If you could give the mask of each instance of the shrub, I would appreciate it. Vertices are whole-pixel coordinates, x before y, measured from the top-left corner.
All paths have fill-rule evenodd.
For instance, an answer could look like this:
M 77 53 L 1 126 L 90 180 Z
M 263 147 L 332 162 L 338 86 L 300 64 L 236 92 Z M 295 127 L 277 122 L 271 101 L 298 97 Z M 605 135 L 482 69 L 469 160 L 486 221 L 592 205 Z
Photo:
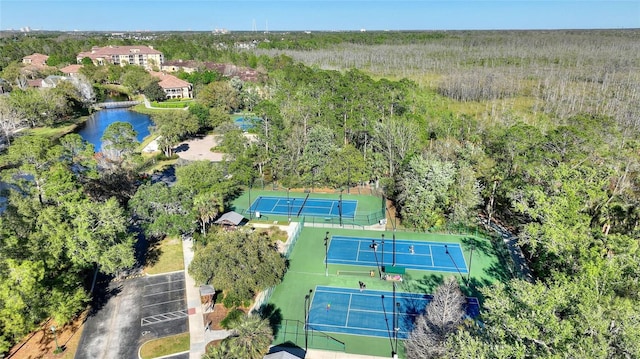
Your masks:
M 235 308 L 230 311 L 229 312 L 225 318 L 220 322 L 220 326 L 223 328 L 227 329 L 231 329 L 232 328 L 234 323 L 238 322 L 245 314 L 243 311 L 237 308 Z

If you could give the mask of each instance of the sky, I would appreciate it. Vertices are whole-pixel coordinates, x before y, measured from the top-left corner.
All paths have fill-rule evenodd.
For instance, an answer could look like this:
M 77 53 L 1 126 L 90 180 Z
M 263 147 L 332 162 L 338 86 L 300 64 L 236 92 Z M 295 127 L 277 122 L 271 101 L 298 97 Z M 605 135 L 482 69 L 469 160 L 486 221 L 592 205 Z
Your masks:
M 16 30 L 27 27 L 33 30 L 92 31 L 211 31 L 215 29 L 226 29 L 232 31 L 315 31 L 402 30 L 472 30 L 567 29 L 640 28 L 640 0 L 500 0 L 496 1 L 474 0 L 350 0 L 346 1 L 324 0 L 287 0 L 283 1 L 257 0 L 249 1 L 239 0 L 0 0 L 0 30 Z

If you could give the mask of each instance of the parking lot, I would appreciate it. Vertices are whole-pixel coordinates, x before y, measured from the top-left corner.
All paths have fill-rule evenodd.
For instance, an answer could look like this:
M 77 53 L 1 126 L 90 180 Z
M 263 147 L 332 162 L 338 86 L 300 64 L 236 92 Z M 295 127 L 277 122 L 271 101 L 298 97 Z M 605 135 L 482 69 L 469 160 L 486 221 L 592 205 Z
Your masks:
M 145 276 L 112 283 L 107 287 L 97 292 L 94 305 L 96 309 L 87 319 L 78 350 L 74 358 L 126 358 L 137 359 L 139 346 L 148 340 L 188 332 L 187 303 L 185 297 L 185 289 L 184 272 L 174 273 L 149 277 Z
M 186 321 L 188 316 L 185 295 L 184 280 L 184 276 L 181 272 L 179 277 L 168 275 L 147 278 L 147 284 L 144 285 L 141 301 L 141 316 L 140 323 L 142 332 L 146 336 L 161 337 L 175 333 L 173 329 L 175 322 Z

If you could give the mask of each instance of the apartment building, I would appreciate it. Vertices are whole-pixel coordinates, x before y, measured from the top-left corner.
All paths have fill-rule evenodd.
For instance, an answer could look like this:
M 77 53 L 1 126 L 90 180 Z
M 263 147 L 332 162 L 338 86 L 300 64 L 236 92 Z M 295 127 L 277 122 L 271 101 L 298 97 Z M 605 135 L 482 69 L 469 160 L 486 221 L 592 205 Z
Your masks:
M 193 98 L 192 84 L 176 77 L 172 75 L 159 72 L 150 71 L 150 74 L 160 80 L 158 84 L 164 90 L 167 99 L 187 98 Z
M 108 63 L 121 66 L 130 65 L 141 66 L 147 69 L 155 67 L 160 68 L 164 61 L 163 53 L 152 48 L 154 47 L 141 45 L 139 46 L 117 46 L 93 47 L 90 51 L 82 52 L 77 55 L 77 62 L 81 63 L 84 58 L 90 58 L 95 65 L 104 65 Z

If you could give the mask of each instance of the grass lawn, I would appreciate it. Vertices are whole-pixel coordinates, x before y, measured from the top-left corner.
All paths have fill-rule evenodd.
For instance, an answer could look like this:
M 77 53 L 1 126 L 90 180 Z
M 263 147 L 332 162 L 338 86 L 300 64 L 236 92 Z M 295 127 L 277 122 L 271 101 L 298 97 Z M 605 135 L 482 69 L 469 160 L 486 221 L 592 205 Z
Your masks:
M 154 101 L 150 103 L 151 107 L 164 108 L 177 108 L 182 109 L 189 106 L 193 101 L 194 100 L 191 100 L 187 101 L 174 101 L 160 102 Z
M 163 356 L 190 350 L 190 336 L 188 332 L 173 336 L 155 339 L 149 341 L 143 344 L 140 349 L 140 357 L 144 359 L 149 359 Z
M 184 260 L 182 247 L 182 243 L 180 239 L 167 237 L 163 240 L 156 243 L 151 244 L 147 254 L 147 261 L 145 269 L 145 272 L 152 275 L 182 270 L 184 269 Z
M 289 259 L 290 265 L 282 283 L 275 290 L 269 302 L 273 307 L 275 317 L 290 320 L 297 320 L 299 324 L 304 323 L 304 310 L 305 296 L 309 291 L 319 285 L 348 288 L 358 288 L 358 281 L 364 281 L 368 289 L 393 291 L 393 282 L 381 280 L 376 276 L 372 278 L 367 274 L 371 268 L 359 266 L 328 264 L 328 276 L 325 276 L 324 253 L 324 238 L 327 230 L 332 235 L 378 238 L 384 233 L 386 240 L 391 240 L 393 232 L 367 231 L 352 229 L 304 227 Z M 470 247 L 474 247 L 471 269 L 470 285 L 460 285 L 467 296 L 477 297 L 482 302 L 478 289 L 494 282 L 510 279 L 510 275 L 499 261 L 497 252 L 489 240 L 473 236 L 426 233 L 396 232 L 396 239 L 422 241 L 430 241 L 461 244 L 466 263 L 469 263 Z M 432 294 L 435 288 L 442 283 L 445 277 L 454 276 L 463 284 L 458 273 L 415 270 L 407 269 L 403 282 L 397 283 L 397 290 L 403 292 L 423 293 Z M 331 333 L 326 333 L 332 337 L 344 342 L 346 352 L 365 355 L 388 356 L 391 350 L 388 338 L 381 338 Z M 291 335 L 291 328 L 286 329 L 281 327 L 276 334 L 274 346 L 288 342 L 304 348 L 304 335 Z M 329 339 L 316 337 L 310 347 L 320 349 L 339 350 L 339 345 Z M 363 275 L 337 275 L 338 270 L 359 272 Z M 403 346 L 399 345 L 400 358 L 404 356 Z M 303 327 L 299 326 L 298 333 L 304 333 Z
M 52 140 L 56 139 L 73 132 L 78 126 L 90 118 L 90 116 L 82 116 L 57 125 L 54 127 L 41 127 L 28 129 L 23 132 L 27 134 L 46 137 Z

